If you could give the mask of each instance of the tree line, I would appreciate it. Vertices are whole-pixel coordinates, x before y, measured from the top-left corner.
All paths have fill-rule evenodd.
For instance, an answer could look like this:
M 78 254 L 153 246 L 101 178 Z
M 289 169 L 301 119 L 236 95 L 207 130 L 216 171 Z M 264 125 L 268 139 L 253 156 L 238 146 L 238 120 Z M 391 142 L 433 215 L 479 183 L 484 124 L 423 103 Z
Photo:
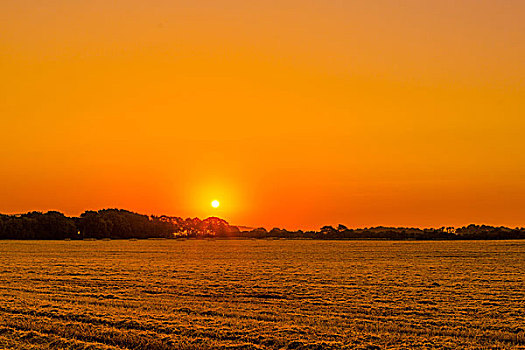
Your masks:
M 383 227 L 362 228 L 356 229 L 350 229 L 343 225 L 338 225 L 337 227 L 327 226 L 322 227 L 319 231 L 292 231 L 276 228 L 269 231 L 263 228 L 260 228 L 249 231 L 241 232 L 239 236 L 254 238 L 270 238 L 309 239 L 340 240 L 358 240 L 362 239 L 379 240 L 483 240 L 506 239 L 525 239 L 525 228 L 518 228 L 496 227 L 484 225 L 476 225 L 472 224 L 467 226 L 456 228 L 451 227 L 431 228 Z
M 96 211 L 86 211 L 78 217 L 69 217 L 57 211 L 41 212 L 32 212 L 16 215 L 0 215 L 0 239 L 39 240 L 50 240 L 115 239 L 182 238 L 208 238 L 212 237 L 231 238 L 272 239 L 322 239 L 326 240 L 343 239 L 418 240 L 442 240 L 475 239 L 479 240 L 494 239 L 525 239 L 525 228 L 496 227 L 484 225 L 470 225 L 458 228 L 448 227 L 426 229 L 398 227 L 382 227 L 350 229 L 343 225 L 334 226 L 323 226 L 319 231 L 293 231 L 277 228 L 268 231 L 264 228 L 242 230 L 217 217 L 212 217 L 202 220 L 198 218 L 186 218 L 167 216 L 149 216 L 121 209 L 105 209 Z

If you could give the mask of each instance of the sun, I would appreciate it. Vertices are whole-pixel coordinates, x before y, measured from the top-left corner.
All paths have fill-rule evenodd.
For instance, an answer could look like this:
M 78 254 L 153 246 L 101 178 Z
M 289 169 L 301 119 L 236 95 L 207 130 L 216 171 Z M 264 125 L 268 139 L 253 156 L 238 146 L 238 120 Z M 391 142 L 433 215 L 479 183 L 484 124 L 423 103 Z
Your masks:
M 218 208 L 220 206 L 220 202 L 218 200 L 214 200 L 211 202 L 211 206 L 214 208 Z

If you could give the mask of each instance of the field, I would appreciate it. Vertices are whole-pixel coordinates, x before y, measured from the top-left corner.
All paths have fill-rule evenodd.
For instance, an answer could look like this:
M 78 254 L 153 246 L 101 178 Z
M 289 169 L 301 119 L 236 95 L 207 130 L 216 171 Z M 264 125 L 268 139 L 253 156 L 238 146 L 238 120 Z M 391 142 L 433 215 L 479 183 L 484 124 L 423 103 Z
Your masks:
M 141 240 L 133 241 L 0 241 L 0 349 L 375 349 L 481 349 L 525 349 L 525 241 L 389 242 L 363 241 L 202 240 Z

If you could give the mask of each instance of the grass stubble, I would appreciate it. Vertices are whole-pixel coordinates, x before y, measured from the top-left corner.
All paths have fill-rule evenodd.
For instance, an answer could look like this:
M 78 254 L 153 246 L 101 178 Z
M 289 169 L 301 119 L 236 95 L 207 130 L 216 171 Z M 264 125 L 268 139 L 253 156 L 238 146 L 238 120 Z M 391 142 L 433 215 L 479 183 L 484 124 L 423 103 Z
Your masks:
M 481 241 L 425 242 L 243 240 L 147 240 L 143 241 L 0 241 L 0 349 L 344 349 L 525 349 L 525 241 Z

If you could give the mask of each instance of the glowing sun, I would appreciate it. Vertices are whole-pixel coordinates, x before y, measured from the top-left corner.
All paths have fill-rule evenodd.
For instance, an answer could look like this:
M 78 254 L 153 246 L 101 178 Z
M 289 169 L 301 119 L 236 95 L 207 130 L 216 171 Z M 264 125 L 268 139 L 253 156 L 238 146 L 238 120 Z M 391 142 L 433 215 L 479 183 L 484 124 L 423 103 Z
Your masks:
M 220 206 L 220 202 L 218 200 L 214 200 L 211 202 L 211 206 L 214 208 L 218 208 Z

